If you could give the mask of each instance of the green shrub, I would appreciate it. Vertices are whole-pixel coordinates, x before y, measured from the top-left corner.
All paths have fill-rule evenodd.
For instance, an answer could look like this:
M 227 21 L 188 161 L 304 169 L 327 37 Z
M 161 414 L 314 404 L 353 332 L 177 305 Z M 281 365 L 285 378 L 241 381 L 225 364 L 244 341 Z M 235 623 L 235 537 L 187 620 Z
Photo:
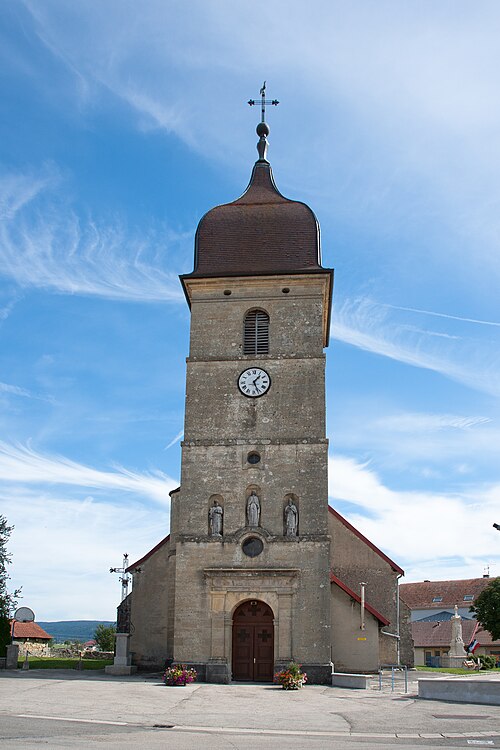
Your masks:
M 30 669 L 78 669 L 80 660 L 77 658 L 61 658 L 39 657 L 28 657 L 29 665 Z M 90 670 L 104 669 L 104 667 L 113 663 L 113 659 L 82 659 L 82 668 L 85 670 L 92 669 Z M 22 667 L 24 659 L 18 660 L 18 668 Z
M 480 655 L 472 657 L 476 663 L 481 662 L 481 669 L 487 670 L 495 668 L 496 664 L 496 660 L 494 656 L 490 655 Z

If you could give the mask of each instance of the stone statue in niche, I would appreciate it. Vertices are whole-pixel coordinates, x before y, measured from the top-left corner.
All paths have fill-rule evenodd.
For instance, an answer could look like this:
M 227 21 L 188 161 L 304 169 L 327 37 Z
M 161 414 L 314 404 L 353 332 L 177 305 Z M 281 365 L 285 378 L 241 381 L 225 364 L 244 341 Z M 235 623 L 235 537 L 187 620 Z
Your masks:
M 215 500 L 212 507 L 210 507 L 209 512 L 209 523 L 210 535 L 219 537 L 222 536 L 223 520 L 223 508 L 219 504 L 217 500 Z
M 247 503 L 247 516 L 248 526 L 253 527 L 259 526 L 260 512 L 260 503 L 259 498 L 253 489 L 252 492 L 248 498 Z
M 284 511 L 285 527 L 285 532 L 286 536 L 296 536 L 298 528 L 298 510 L 296 506 L 293 502 L 291 498 L 289 498 L 288 503 L 285 507 Z

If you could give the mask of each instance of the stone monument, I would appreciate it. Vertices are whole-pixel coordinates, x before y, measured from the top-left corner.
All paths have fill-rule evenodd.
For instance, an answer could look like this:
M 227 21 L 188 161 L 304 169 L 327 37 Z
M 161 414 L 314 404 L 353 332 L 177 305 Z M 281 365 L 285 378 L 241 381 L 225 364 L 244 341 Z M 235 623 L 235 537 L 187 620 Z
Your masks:
M 462 619 L 458 612 L 458 606 L 455 604 L 454 613 L 451 619 L 451 638 L 450 649 L 447 656 L 443 656 L 441 662 L 443 667 L 462 667 L 464 661 L 467 657 L 462 634 Z

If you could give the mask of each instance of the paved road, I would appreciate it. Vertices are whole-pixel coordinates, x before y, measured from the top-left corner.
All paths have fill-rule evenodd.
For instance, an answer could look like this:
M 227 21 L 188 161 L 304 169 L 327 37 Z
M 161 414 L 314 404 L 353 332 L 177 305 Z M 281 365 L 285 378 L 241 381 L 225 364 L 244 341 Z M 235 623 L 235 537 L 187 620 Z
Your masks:
M 110 677 L 101 673 L 32 670 L 0 673 L 0 744 L 3 750 L 30 750 L 41 746 L 57 748 L 101 747 L 110 748 L 198 748 L 202 742 L 205 748 L 257 748 L 333 748 L 339 750 L 361 746 L 372 748 L 397 747 L 427 749 L 433 748 L 500 747 L 500 706 L 483 706 L 419 700 L 416 696 L 416 682 L 410 683 L 410 694 L 404 694 L 399 683 L 393 693 L 388 685 L 380 692 L 375 679 L 370 690 L 358 691 L 310 685 L 297 692 L 284 691 L 276 686 L 237 684 L 226 686 L 196 684 L 181 688 L 165 688 L 157 676 Z

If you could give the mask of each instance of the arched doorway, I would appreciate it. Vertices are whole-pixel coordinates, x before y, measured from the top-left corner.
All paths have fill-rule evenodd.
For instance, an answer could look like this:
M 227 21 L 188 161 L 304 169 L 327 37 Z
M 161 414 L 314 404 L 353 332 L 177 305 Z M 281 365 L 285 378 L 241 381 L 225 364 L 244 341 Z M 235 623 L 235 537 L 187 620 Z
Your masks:
M 272 682 L 273 678 L 274 656 L 274 632 L 273 613 L 270 607 L 262 601 L 251 600 L 243 603 L 235 610 L 233 618 L 232 657 L 232 680 L 240 681 Z

